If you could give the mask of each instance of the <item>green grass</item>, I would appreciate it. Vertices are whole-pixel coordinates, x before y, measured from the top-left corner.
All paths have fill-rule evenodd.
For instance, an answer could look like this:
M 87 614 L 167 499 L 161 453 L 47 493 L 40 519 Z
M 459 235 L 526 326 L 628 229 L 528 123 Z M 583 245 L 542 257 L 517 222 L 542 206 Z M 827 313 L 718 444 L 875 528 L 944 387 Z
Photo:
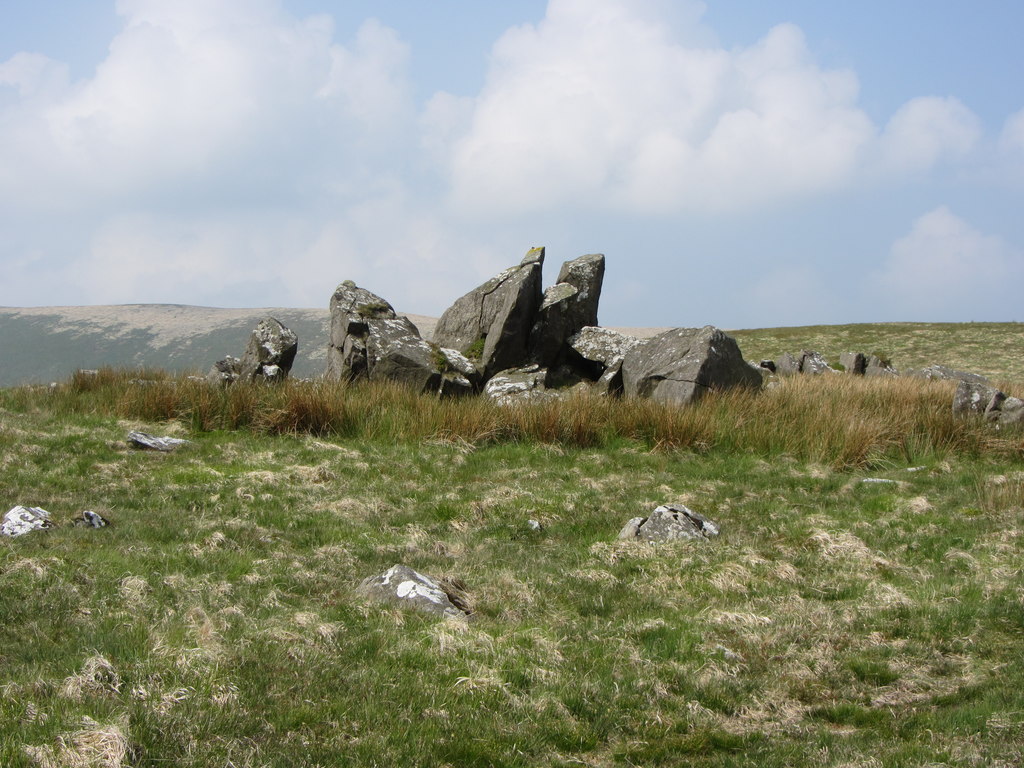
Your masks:
M 737 340 L 748 360 L 776 359 L 786 352 L 796 353 L 803 349 L 818 351 L 833 365 L 838 363 L 840 354 L 847 352 L 862 352 L 888 359 L 897 369 L 922 368 L 936 363 L 985 375 L 994 380 L 1024 382 L 1024 358 L 1006 351 L 1019 348 L 1024 340 L 1024 323 L 918 323 L 884 323 L 739 330 L 730 332 Z
M 125 375 L 105 371 L 97 382 L 80 378 L 54 390 L 0 391 L 0 489 L 5 500 L 48 508 L 59 527 L 0 543 L 0 765 L 336 766 L 341 765 L 561 766 L 662 765 L 1014 765 L 1024 759 L 1024 574 L 1024 478 L 1019 439 L 976 422 L 947 420 L 949 389 L 942 384 L 797 380 L 760 396 L 723 396 L 683 410 L 585 401 L 520 410 L 414 396 L 391 389 L 207 389 L 184 382 L 130 386 Z M 438 621 L 360 600 L 353 591 L 358 582 L 399 562 L 462 585 L 474 613 L 471 622 Z M 720 523 L 724 533 L 712 542 L 653 545 L 615 541 L 622 524 L 664 502 L 682 502 Z M 133 451 L 123 440 L 132 428 L 189 437 L 194 444 L 172 455 Z M 91 531 L 66 524 L 85 508 L 101 512 L 112 526 Z

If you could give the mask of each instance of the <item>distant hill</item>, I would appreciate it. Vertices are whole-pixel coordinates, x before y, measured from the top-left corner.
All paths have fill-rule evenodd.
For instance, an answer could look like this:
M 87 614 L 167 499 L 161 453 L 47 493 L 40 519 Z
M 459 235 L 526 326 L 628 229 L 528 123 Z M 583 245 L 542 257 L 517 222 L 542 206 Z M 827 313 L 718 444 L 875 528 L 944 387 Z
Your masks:
M 267 315 L 275 317 L 298 334 L 300 344 L 292 375 L 318 377 L 326 367 L 329 315 L 327 309 L 226 309 L 179 305 L 143 304 L 109 306 L 0 308 L 0 387 L 64 380 L 79 368 L 116 367 L 146 367 L 205 373 L 215 361 L 229 354 L 240 356 L 255 325 Z M 899 369 L 941 363 L 999 378 L 1024 382 L 1024 323 L 972 323 L 960 324 L 888 323 L 838 326 L 816 326 L 733 331 L 747 359 L 776 358 L 784 352 L 814 349 L 834 361 L 843 350 L 885 354 Z M 431 338 L 437 318 L 408 314 L 425 338 Z M 664 328 L 618 328 L 622 331 L 644 337 L 660 332 Z

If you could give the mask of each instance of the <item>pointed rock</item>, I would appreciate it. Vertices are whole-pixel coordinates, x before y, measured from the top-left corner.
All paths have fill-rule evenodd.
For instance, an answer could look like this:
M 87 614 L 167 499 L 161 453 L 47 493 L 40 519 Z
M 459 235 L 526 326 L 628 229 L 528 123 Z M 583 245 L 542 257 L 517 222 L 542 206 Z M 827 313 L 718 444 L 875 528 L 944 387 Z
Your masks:
M 541 288 L 544 248 L 535 248 L 527 253 L 520 265 L 505 270 L 494 278 L 460 298 L 445 311 L 434 330 L 433 339 L 439 346 L 454 349 L 476 360 L 485 380 L 498 371 L 524 364 L 527 360 L 529 339 L 537 311 L 541 303 Z
M 280 382 L 286 379 L 290 371 L 298 349 L 298 339 L 296 334 L 273 317 L 267 317 L 259 322 L 251 335 L 245 352 L 238 366 L 239 370 L 238 378 L 244 381 Z

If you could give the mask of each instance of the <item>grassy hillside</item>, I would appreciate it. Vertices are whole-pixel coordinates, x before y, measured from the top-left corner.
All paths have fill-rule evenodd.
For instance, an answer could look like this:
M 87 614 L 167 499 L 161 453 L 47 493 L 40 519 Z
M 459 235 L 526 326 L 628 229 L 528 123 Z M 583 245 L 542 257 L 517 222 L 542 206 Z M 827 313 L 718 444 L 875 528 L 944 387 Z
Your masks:
M 996 380 L 1024 381 L 1024 324 L 1020 323 L 891 323 L 780 328 L 731 331 L 739 343 L 745 357 L 750 360 L 775 359 L 785 352 L 798 352 L 802 349 L 819 351 L 831 362 L 837 362 L 841 353 L 849 351 L 875 354 L 888 359 L 899 369 L 918 368 L 933 364 L 940 364 L 985 375 Z
M 230 766 L 1013 765 L 1024 759 L 1024 572 L 1024 438 L 949 414 L 950 384 L 907 381 L 791 378 L 771 392 L 713 397 L 687 410 L 585 399 L 508 410 L 477 401 L 445 402 L 385 387 L 345 388 L 324 384 L 214 391 L 184 381 L 131 386 L 130 375 L 105 374 L 50 390 L 0 391 L 0 498 L 49 509 L 59 527 L 0 542 L 0 765 Z M 397 562 L 433 575 L 461 594 L 474 611 L 471 622 L 441 621 L 363 601 L 353 588 Z M 615 540 L 622 524 L 664 502 L 683 503 L 721 524 L 723 535 L 709 542 L 645 544 Z M 131 428 L 189 437 L 194 444 L 171 455 L 132 451 L 124 441 Z M 85 508 L 103 513 L 112 525 L 95 531 L 67 524 Z

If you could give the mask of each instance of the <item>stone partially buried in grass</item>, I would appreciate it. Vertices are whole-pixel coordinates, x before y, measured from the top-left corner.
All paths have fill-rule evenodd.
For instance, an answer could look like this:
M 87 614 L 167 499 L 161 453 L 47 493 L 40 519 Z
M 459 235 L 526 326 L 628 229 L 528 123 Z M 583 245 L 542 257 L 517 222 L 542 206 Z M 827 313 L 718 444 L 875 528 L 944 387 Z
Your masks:
M 619 533 L 618 538 L 624 540 L 659 541 L 683 539 L 708 539 L 720 534 L 719 526 L 714 522 L 682 505 L 660 505 L 647 517 L 636 517 L 630 520 Z
M 40 508 L 17 505 L 6 513 L 0 526 L 0 534 L 11 537 L 17 537 L 35 530 L 41 530 L 53 527 L 49 512 Z
M 404 565 L 394 565 L 382 574 L 365 579 L 356 590 L 359 594 L 377 601 L 395 603 L 405 608 L 440 617 L 464 618 L 468 617 L 468 612 L 456 604 L 459 600 L 451 595 L 435 580 Z
M 155 450 L 163 452 L 170 452 L 190 443 L 190 441 L 178 438 L 164 437 L 159 437 L 137 431 L 133 431 L 128 434 L 128 441 L 134 447 L 149 450 Z

